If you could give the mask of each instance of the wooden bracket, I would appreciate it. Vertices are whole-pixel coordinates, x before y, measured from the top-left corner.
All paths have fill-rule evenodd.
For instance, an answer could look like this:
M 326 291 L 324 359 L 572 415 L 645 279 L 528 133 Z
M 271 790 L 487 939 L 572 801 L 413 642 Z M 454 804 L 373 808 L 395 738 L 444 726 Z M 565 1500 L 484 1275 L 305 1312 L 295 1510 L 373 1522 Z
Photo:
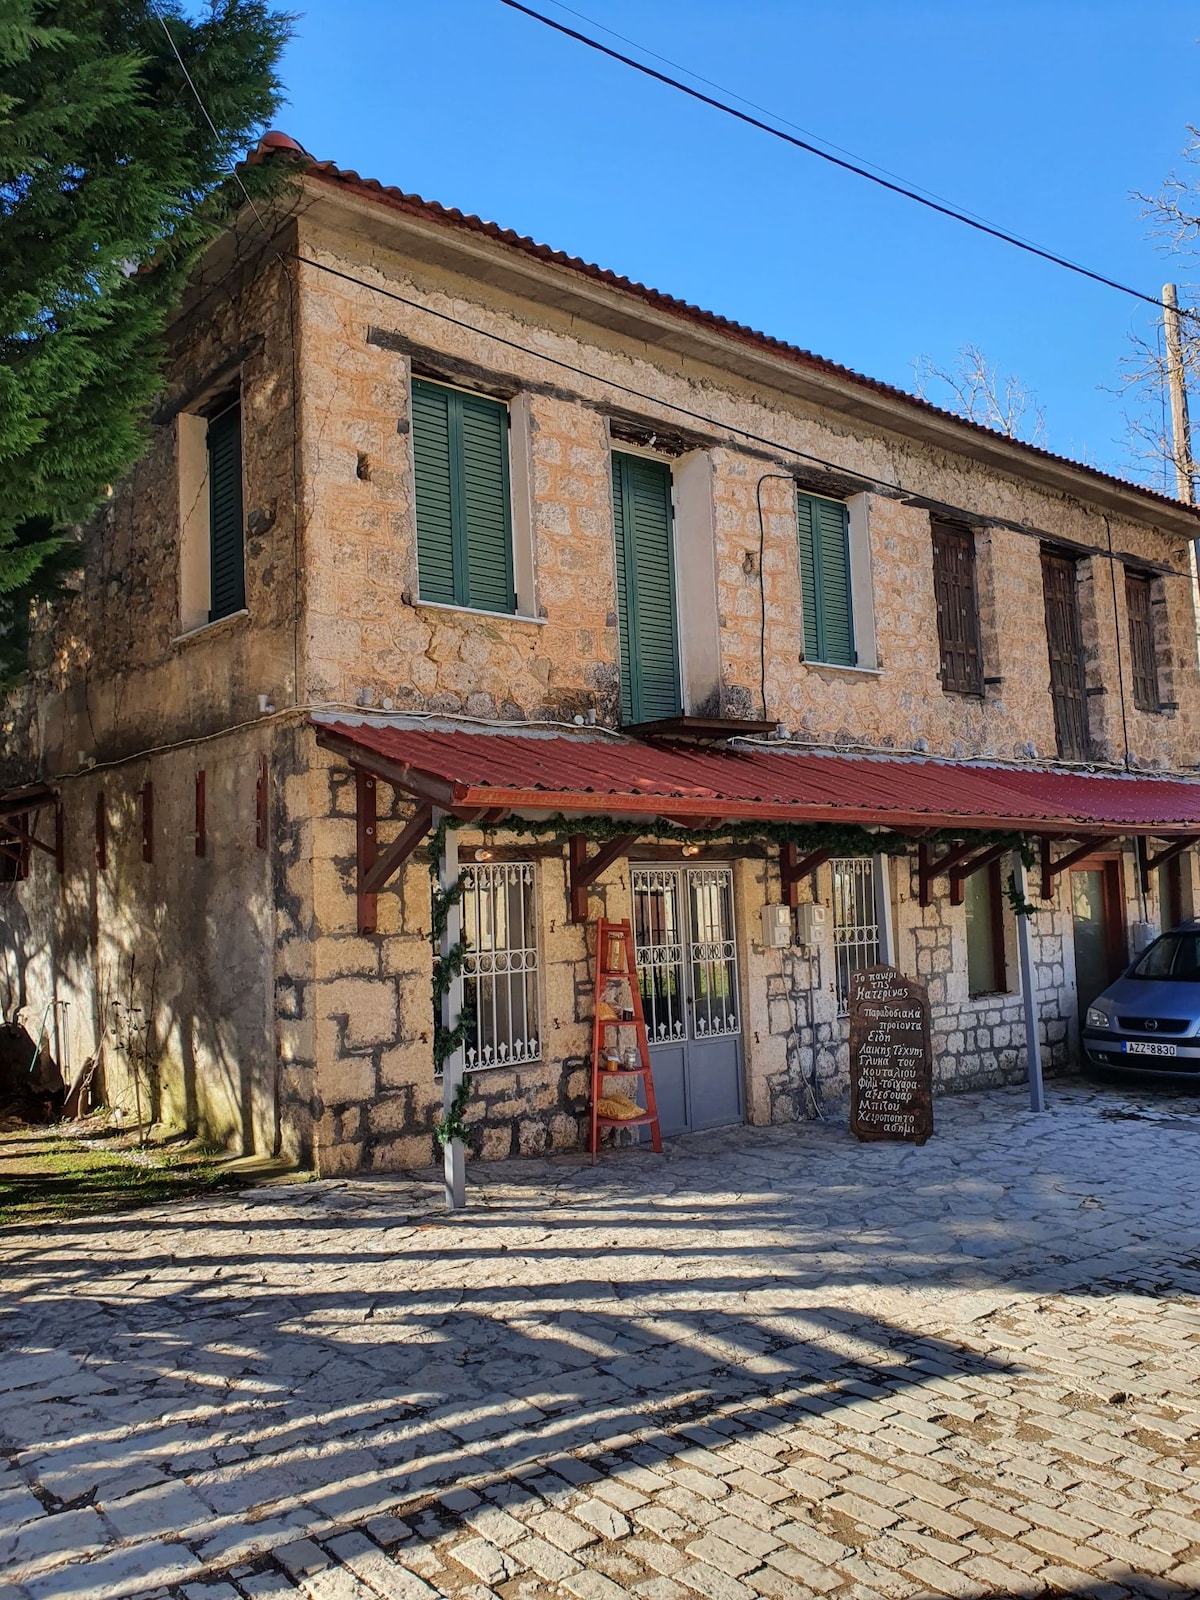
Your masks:
M 990 866 L 1011 850 L 1011 846 L 1007 844 L 993 846 L 949 869 L 951 893 L 950 898 L 952 906 L 962 904 L 965 897 L 965 880 L 979 871 Z
M 1041 840 L 1041 898 L 1046 901 L 1053 899 L 1055 878 L 1095 852 L 1113 843 L 1120 836 L 1109 835 L 1091 838 L 1056 861 L 1052 854 L 1052 839 L 1044 835 Z
M 64 859 L 63 818 L 61 802 L 55 799 L 55 840 L 52 845 L 37 837 L 35 831 L 40 813 L 40 806 L 33 811 L 32 820 L 28 813 L 16 813 L 0 818 L 0 836 L 9 841 L 17 841 L 19 859 L 27 859 L 30 848 L 35 848 L 54 858 L 60 877 L 63 871 Z
M 927 907 L 931 901 L 931 888 L 933 880 L 938 875 L 951 873 L 952 869 L 964 863 L 977 848 L 976 842 L 968 841 L 948 849 L 944 855 L 935 859 L 930 845 L 921 841 L 918 846 L 918 902 L 921 907 Z
M 1175 860 L 1193 845 L 1200 842 L 1200 835 L 1190 835 L 1180 838 L 1174 839 L 1163 849 L 1153 856 L 1149 854 L 1150 838 L 1140 835 L 1137 840 L 1138 861 L 1143 892 L 1150 889 L 1150 876 L 1158 868 Z
M 264 753 L 259 760 L 259 767 L 256 785 L 256 847 L 264 850 L 268 848 L 269 826 L 268 818 L 269 812 L 269 767 L 268 758 Z
M 381 852 L 378 847 L 377 822 L 377 777 L 364 768 L 356 766 L 354 770 L 356 783 L 357 922 L 359 934 L 371 934 L 377 931 L 377 896 L 430 831 L 433 824 L 433 806 L 429 803 L 422 803 L 394 841 Z
M 619 858 L 624 855 L 637 836 L 633 834 L 617 836 L 602 844 L 594 855 L 588 856 L 586 835 L 571 835 L 569 842 L 569 908 L 570 920 L 576 923 L 586 922 L 588 907 L 588 888 Z
M 383 851 L 375 855 L 373 862 L 363 873 L 360 880 L 360 893 L 373 899 L 386 885 L 433 828 L 433 806 L 426 803 L 419 806 L 401 832 Z
M 799 882 L 807 874 L 813 872 L 833 855 L 832 849 L 819 849 L 800 858 L 798 847 L 793 843 L 784 843 L 780 848 L 779 866 L 781 882 L 781 891 L 790 909 L 796 909 L 799 903 Z
M 206 836 L 206 779 L 204 769 L 198 769 L 195 774 L 194 852 L 197 858 L 205 858 L 207 845 Z

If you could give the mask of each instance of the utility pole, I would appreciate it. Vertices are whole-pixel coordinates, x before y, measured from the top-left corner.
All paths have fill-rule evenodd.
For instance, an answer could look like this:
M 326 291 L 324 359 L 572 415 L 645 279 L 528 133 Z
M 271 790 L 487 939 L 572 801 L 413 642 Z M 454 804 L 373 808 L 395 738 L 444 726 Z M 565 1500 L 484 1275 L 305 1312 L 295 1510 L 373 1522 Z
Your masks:
M 1187 505 L 1195 504 L 1195 478 L 1191 444 L 1185 372 L 1176 284 L 1165 284 L 1162 291 L 1168 379 L 1172 417 L 1173 455 L 1175 466 L 1178 498 Z M 1197 658 L 1200 662 L 1200 565 L 1198 561 L 1196 540 L 1188 540 L 1188 560 L 1197 637 Z
M 1173 455 L 1176 472 L 1178 499 L 1189 505 L 1194 503 L 1194 477 L 1177 290 L 1175 284 L 1165 284 L 1162 291 L 1173 439 Z

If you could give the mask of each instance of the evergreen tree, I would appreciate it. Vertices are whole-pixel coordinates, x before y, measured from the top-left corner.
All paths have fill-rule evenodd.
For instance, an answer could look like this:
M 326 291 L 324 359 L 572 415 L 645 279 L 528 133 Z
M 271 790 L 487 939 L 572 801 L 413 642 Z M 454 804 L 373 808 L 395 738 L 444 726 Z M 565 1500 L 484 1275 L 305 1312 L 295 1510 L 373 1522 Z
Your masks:
M 199 253 L 245 199 L 229 177 L 238 156 L 269 121 L 282 99 L 277 66 L 293 20 L 261 0 L 213 0 L 199 20 L 187 16 L 179 0 L 0 0 L 0 676 L 19 665 L 30 599 L 51 590 L 75 561 L 70 529 L 135 461 L 143 448 L 147 411 L 161 380 L 164 330 Z M 282 176 L 277 161 L 243 171 L 256 197 Z M 176 51 L 196 87 L 190 89 Z

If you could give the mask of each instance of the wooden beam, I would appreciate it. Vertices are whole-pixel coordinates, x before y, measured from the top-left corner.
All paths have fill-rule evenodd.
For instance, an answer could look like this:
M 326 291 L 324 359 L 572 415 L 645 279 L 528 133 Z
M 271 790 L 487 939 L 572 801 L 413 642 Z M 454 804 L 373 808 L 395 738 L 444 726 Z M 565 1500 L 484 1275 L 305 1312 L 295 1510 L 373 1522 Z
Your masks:
M 455 787 L 453 783 L 415 770 L 407 765 L 365 750 L 355 742 L 318 727 L 316 733 L 318 745 L 344 757 L 352 767 L 364 766 L 378 778 L 382 778 L 392 786 L 449 811 L 453 811 L 456 803 Z
M 949 874 L 954 867 L 968 858 L 977 847 L 976 841 L 967 841 L 949 848 L 943 856 L 935 859 L 930 845 L 923 841 L 918 844 L 918 901 L 921 907 L 927 907 L 931 900 L 931 887 L 934 877 L 943 874 Z
M 819 849 L 800 857 L 797 845 L 789 842 L 780 846 L 779 866 L 781 881 L 781 891 L 790 909 L 796 909 L 799 902 L 799 882 L 807 874 L 813 872 L 833 855 L 832 849 Z
M 569 896 L 570 920 L 577 923 L 587 922 L 587 890 L 617 859 L 624 855 L 637 836 L 632 834 L 615 836 L 600 846 L 595 855 L 588 856 L 586 835 L 576 834 L 569 838 Z
M 358 765 L 353 768 L 356 785 L 357 926 L 360 935 L 375 933 L 377 925 L 377 896 L 363 887 L 376 861 L 377 851 L 377 779 L 373 773 Z
M 979 871 L 989 866 L 1011 850 L 1011 846 L 1006 843 L 989 848 L 949 869 L 951 892 L 950 897 L 952 906 L 962 904 L 965 897 L 965 880 Z
M 1143 873 L 1143 887 L 1149 889 L 1149 877 L 1152 872 L 1176 859 L 1193 845 L 1200 842 L 1200 835 L 1193 835 L 1174 840 L 1156 855 L 1149 855 L 1149 838 L 1139 838 L 1139 860 Z
M 375 858 L 372 865 L 360 875 L 359 894 L 374 898 L 386 885 L 433 828 L 433 806 L 425 802 L 418 807 L 399 835 Z
M 1054 895 L 1054 878 L 1094 853 L 1117 840 L 1120 835 L 1106 835 L 1090 839 L 1057 860 L 1053 859 L 1051 838 L 1044 836 L 1041 841 L 1041 899 L 1050 901 Z

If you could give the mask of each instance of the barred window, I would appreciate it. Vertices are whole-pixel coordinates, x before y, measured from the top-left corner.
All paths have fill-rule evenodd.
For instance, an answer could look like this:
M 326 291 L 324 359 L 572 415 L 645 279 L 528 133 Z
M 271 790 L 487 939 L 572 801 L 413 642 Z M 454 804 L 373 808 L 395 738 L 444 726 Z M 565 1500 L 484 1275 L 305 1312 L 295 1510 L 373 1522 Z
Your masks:
M 463 1012 L 469 1023 L 465 1050 L 466 1068 L 473 1069 L 516 1064 L 540 1059 L 537 981 L 538 969 L 533 866 L 526 862 L 473 863 L 463 870 L 462 926 L 466 949 L 463 970 Z
M 1132 662 L 1133 699 L 1138 709 L 1155 714 L 1161 710 L 1152 607 L 1152 579 L 1149 575 L 1127 570 L 1125 575 L 1128 621 Z
M 839 1016 L 848 1012 L 851 973 L 858 970 L 878 965 L 880 957 L 879 936 L 875 896 L 874 862 L 871 857 L 856 858 L 834 858 L 831 863 L 833 888 L 833 923 L 836 987 Z

